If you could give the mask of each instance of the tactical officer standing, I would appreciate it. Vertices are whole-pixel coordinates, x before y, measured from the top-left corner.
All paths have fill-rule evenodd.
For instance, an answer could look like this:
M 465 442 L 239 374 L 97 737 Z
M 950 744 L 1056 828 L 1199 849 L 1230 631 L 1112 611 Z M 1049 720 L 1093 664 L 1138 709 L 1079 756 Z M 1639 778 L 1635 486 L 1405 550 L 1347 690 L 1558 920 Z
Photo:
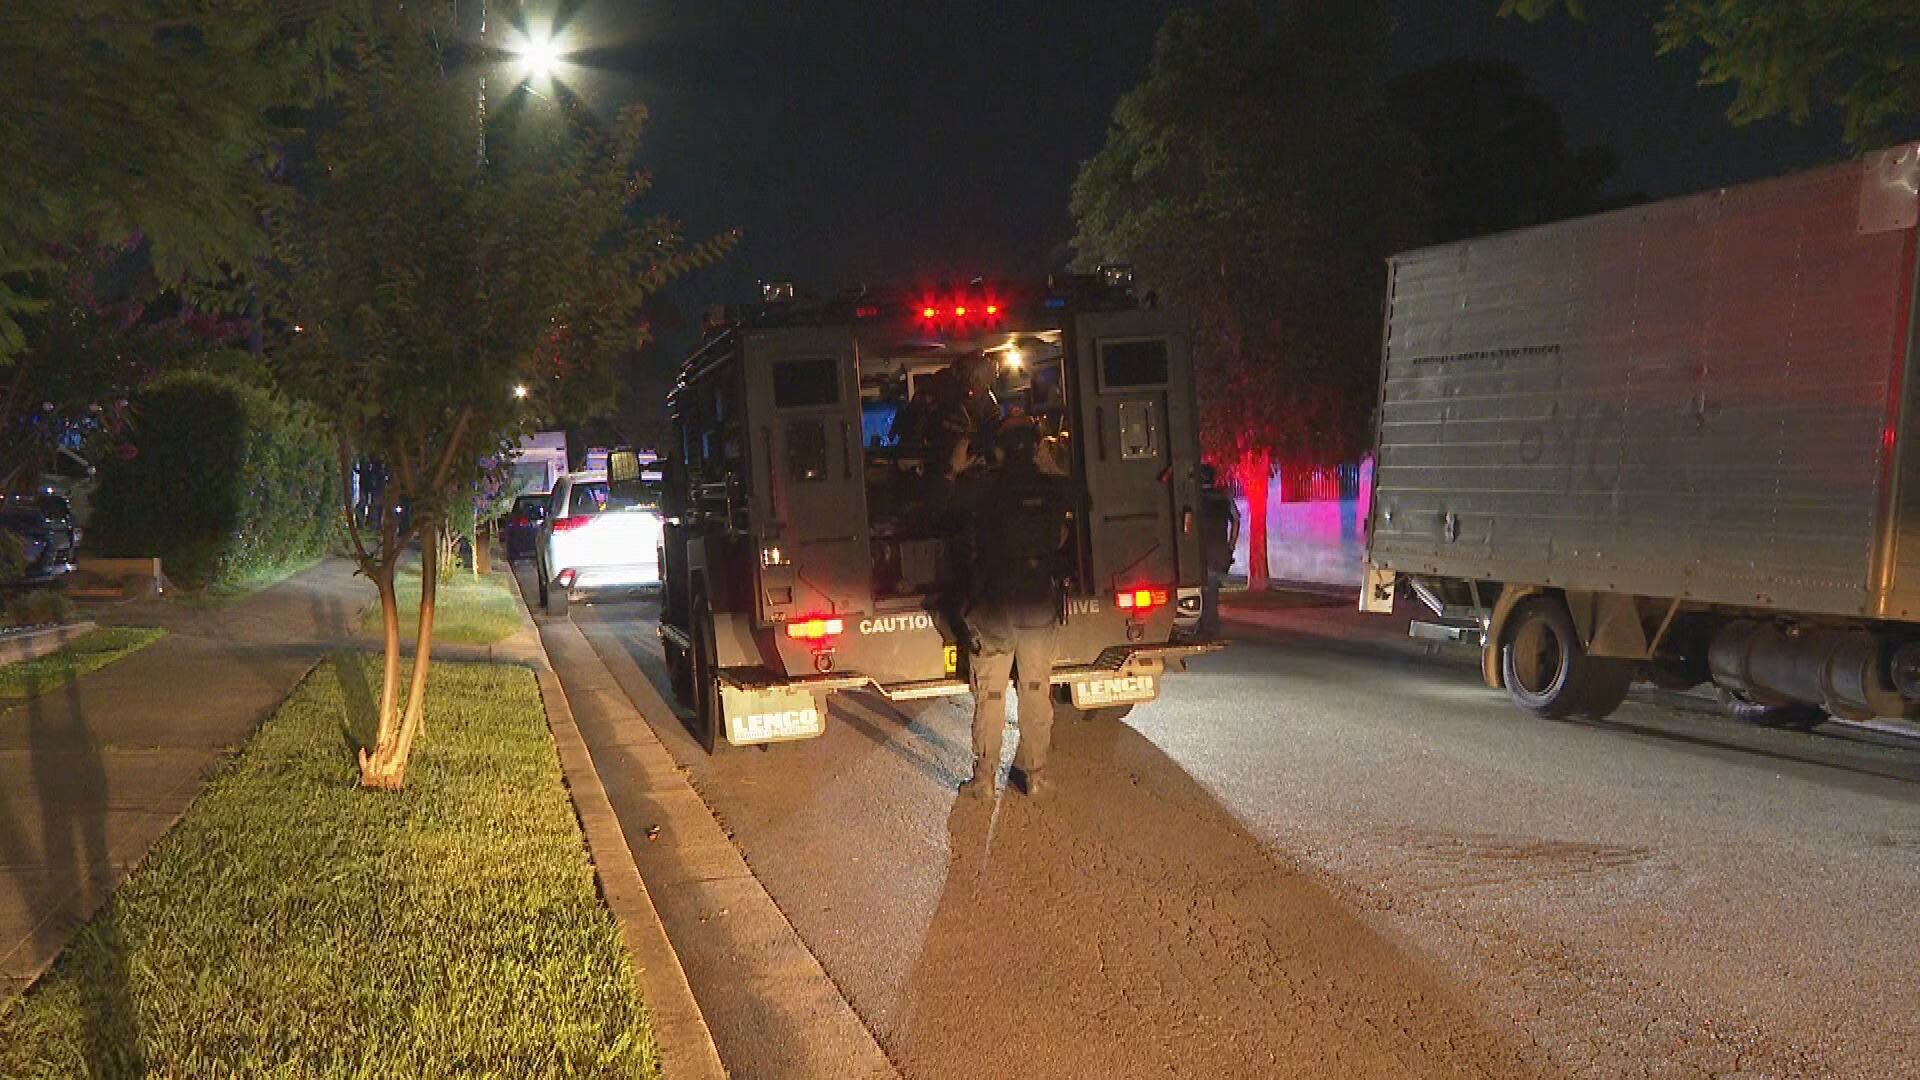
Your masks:
M 1203 602 L 1200 632 L 1215 637 L 1220 631 L 1219 603 L 1222 584 L 1229 571 L 1240 534 L 1242 522 L 1232 491 L 1217 484 L 1217 472 L 1211 464 L 1201 464 L 1200 471 L 1202 489 L 1200 498 L 1203 533 L 1203 555 L 1206 578 L 1203 587 Z
M 1039 470 L 1035 458 L 1039 434 L 1030 420 L 1018 417 L 1001 425 L 999 441 L 1004 459 L 998 471 L 974 470 L 965 479 L 971 482 L 965 494 L 973 520 L 972 572 L 964 616 L 970 655 L 969 673 L 975 708 L 972 731 L 974 757 L 972 777 L 960 786 L 962 795 L 981 798 L 991 796 L 1005 731 L 1005 695 L 1010 676 L 1017 671 L 1018 739 L 1012 781 L 1030 798 L 1042 794 L 1053 719 L 1050 680 L 1056 654 L 1061 610 L 1057 589 L 1059 562 L 1072 503 L 1067 481 Z

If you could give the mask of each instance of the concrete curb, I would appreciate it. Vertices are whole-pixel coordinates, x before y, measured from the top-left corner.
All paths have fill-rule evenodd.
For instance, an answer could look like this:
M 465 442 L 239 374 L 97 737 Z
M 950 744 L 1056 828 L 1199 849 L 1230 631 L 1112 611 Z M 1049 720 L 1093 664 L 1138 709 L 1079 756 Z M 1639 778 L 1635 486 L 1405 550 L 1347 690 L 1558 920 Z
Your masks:
M 522 626 L 521 635 L 529 635 L 538 654 L 536 672 L 550 729 L 605 903 L 620 925 L 623 942 L 637 968 L 656 1043 L 660 1047 L 662 1072 L 667 1077 L 723 1078 L 727 1075 L 712 1035 L 643 880 L 587 746 L 575 722 L 570 705 L 521 592 L 517 575 L 509 569 Z
M 43 658 L 97 628 L 97 624 L 90 620 L 32 630 L 0 638 L 0 665 L 4 665 Z

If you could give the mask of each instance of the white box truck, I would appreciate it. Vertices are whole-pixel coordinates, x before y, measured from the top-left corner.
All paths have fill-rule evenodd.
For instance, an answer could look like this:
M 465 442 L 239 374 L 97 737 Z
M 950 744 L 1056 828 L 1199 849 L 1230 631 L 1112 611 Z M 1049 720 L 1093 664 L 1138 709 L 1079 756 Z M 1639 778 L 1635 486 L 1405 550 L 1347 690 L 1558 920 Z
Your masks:
M 1920 143 L 1802 174 L 1404 254 L 1391 259 L 1364 606 L 1389 610 L 1397 587 L 1411 589 L 1435 615 L 1414 632 L 1479 644 L 1484 678 L 1533 713 L 1603 715 L 1617 706 L 1636 675 L 1676 688 L 1714 682 L 1753 717 L 1802 726 L 1825 718 L 1913 715 L 1920 701 L 1920 322 L 1917 318 Z

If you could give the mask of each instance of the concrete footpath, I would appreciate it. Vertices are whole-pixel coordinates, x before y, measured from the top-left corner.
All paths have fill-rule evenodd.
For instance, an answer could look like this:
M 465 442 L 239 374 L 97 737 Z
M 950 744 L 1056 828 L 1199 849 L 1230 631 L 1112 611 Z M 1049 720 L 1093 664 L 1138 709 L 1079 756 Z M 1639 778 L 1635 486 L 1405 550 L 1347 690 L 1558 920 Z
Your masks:
M 45 969 L 73 932 L 96 910 L 189 805 L 210 773 L 249 736 L 325 652 L 352 640 L 368 588 L 343 560 L 328 560 L 272 588 L 222 604 L 139 603 L 101 611 L 99 621 L 163 626 L 170 632 L 160 641 L 98 672 L 0 710 L 0 1002 L 20 992 Z

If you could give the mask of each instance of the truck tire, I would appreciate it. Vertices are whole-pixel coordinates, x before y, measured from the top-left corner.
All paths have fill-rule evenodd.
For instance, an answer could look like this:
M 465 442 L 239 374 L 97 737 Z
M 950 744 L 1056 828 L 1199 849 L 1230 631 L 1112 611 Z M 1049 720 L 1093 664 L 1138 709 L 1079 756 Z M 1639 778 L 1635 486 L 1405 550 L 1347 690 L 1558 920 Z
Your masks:
M 548 581 L 543 560 L 535 558 L 535 576 L 537 580 L 537 599 L 540 608 L 544 611 L 549 601 L 549 592 Z
M 1556 719 L 1577 716 L 1599 719 L 1612 714 L 1624 700 L 1634 672 L 1629 661 L 1593 657 L 1586 654 L 1564 604 L 1556 597 L 1536 596 L 1520 603 L 1509 616 L 1502 646 L 1501 667 L 1504 686 L 1517 706 L 1537 716 Z
M 715 754 L 723 743 L 724 714 L 721 703 L 715 660 L 717 651 L 712 616 L 704 595 L 696 594 L 693 599 L 690 630 L 692 639 L 691 684 L 696 739 L 709 755 Z
M 546 613 L 551 616 L 564 617 L 568 616 L 569 600 L 569 590 L 562 588 L 552 588 L 542 585 L 543 601 Z
M 1787 705 L 1770 705 L 1754 702 L 1739 694 L 1723 689 L 1724 709 L 1730 717 L 1741 722 L 1764 728 L 1799 731 L 1809 731 L 1831 719 L 1825 710 L 1815 706 L 1799 704 Z
M 693 681 L 690 656 L 687 650 L 670 641 L 662 643 L 665 661 L 669 675 L 671 691 L 675 701 L 681 705 L 690 707 L 693 703 Z

